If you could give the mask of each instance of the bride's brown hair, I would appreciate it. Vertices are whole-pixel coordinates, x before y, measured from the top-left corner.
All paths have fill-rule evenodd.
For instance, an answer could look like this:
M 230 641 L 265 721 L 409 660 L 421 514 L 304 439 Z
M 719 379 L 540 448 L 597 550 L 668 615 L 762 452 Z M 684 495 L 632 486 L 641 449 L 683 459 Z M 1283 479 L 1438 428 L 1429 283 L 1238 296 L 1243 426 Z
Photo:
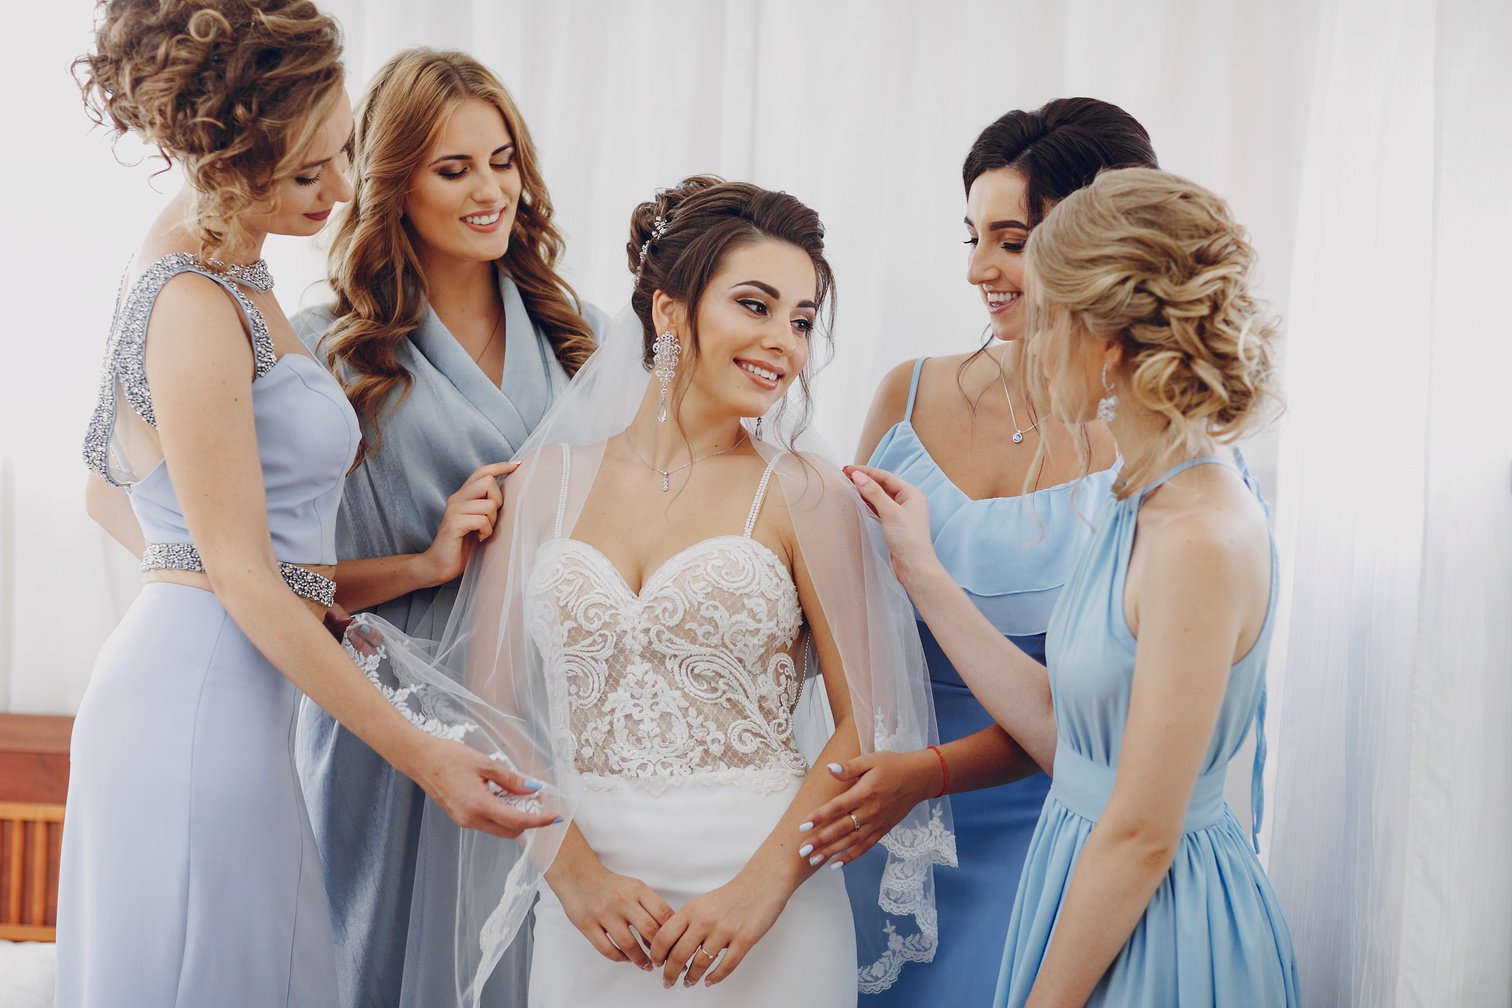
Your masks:
M 763 189 L 750 183 L 727 182 L 713 175 L 692 176 L 637 206 L 632 214 L 627 252 L 629 268 L 636 278 L 630 302 L 643 328 L 643 366 L 650 371 L 656 334 L 651 312 L 653 294 L 660 289 L 686 306 L 692 342 L 690 357 L 698 353 L 696 318 L 705 287 L 732 251 L 765 239 L 784 242 L 807 254 L 816 272 L 818 321 L 810 337 L 810 365 L 799 372 L 801 413 L 791 432 L 795 436 L 805 428 L 811 414 L 810 374 L 824 365 L 831 347 L 834 306 L 834 277 L 824 251 L 824 227 L 814 210 L 788 193 Z M 658 234 L 657 220 L 665 222 Z
M 343 377 L 349 398 L 362 423 L 363 437 L 358 463 L 381 444 L 379 419 L 384 407 L 407 393 L 412 377 L 397 360 L 395 349 L 419 327 L 429 295 L 412 234 L 403 212 L 410 179 L 456 107 L 467 98 L 480 99 L 499 110 L 512 137 L 522 184 L 508 250 L 499 263 L 515 284 L 532 319 L 542 328 L 568 376 L 575 374 L 597 346 L 592 331 L 579 309 L 580 299 L 555 269 L 565 244 L 553 221 L 554 209 L 539 170 L 536 150 L 523 118 L 498 79 L 482 64 L 464 53 L 417 47 L 397 53 L 379 70 L 362 101 L 356 117 L 355 193 L 338 224 L 331 251 L 329 281 L 335 293 L 334 322 L 321 341 L 330 366 Z

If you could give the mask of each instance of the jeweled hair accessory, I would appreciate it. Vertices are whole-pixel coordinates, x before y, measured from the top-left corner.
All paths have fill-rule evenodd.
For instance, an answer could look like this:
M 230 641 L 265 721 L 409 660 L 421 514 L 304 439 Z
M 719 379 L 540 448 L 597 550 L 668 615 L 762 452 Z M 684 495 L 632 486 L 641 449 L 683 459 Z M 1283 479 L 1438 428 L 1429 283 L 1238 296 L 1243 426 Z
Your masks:
M 643 242 L 639 253 L 638 272 L 643 266 L 651 245 L 662 237 L 669 223 L 669 219 L 658 215 L 654 220 L 650 236 Z

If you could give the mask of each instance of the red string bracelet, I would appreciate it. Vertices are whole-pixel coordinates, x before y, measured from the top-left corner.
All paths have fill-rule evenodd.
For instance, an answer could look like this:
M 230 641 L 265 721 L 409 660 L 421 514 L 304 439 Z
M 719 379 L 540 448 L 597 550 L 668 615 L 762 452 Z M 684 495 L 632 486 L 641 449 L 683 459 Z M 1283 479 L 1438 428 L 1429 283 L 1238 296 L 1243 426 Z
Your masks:
M 948 791 L 948 766 L 942 752 L 937 746 L 932 745 L 927 748 L 934 752 L 938 759 L 940 764 L 942 775 L 942 784 L 940 792 L 934 798 L 943 797 Z

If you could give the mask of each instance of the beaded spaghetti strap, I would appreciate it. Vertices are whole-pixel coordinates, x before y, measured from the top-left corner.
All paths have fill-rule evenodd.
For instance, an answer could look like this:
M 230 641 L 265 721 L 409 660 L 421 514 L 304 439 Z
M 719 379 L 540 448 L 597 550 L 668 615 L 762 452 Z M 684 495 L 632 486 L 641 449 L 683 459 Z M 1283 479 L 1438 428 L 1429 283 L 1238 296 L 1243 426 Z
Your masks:
M 570 446 L 564 442 L 561 446 L 562 450 L 562 471 L 557 509 L 555 517 L 554 532 L 554 538 L 561 538 L 563 534 L 563 527 L 568 497 L 570 476 Z
M 773 474 L 779 455 L 769 462 L 761 478 L 744 526 L 743 535 L 746 539 L 751 537 L 766 495 L 770 480 Z

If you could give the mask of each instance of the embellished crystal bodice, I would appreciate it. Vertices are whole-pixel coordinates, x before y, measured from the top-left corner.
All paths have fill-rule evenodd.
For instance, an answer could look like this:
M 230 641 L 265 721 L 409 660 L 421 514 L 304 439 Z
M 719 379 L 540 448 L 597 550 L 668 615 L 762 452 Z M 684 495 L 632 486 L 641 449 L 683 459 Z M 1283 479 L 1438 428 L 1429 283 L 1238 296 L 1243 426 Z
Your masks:
M 239 286 L 268 290 L 273 280 L 261 262 L 215 274 L 188 253 L 174 253 L 152 264 L 128 287 L 123 285 L 108 341 L 99 398 L 85 438 L 84 459 L 91 470 L 112 484 L 131 490 L 131 504 L 149 547 L 146 566 L 198 569 L 192 540 L 166 463 L 160 461 L 144 474 L 131 464 L 118 442 L 120 413 L 125 406 L 151 428 L 157 425 L 144 365 L 148 322 L 162 288 L 174 277 L 189 271 L 213 280 L 224 288 L 246 320 L 253 356 L 252 410 L 274 556 L 287 563 L 334 563 L 336 519 L 346 470 L 355 455 L 359 434 L 356 418 L 339 383 L 315 360 L 299 352 L 277 356 L 264 317 Z
M 696 542 L 670 557 L 635 594 L 611 562 L 594 546 L 558 534 L 539 548 L 530 580 L 527 625 L 550 679 L 560 685 L 555 731 L 559 756 L 571 760 L 590 787 L 623 780 L 653 789 L 696 780 L 731 779 L 765 791 L 778 790 L 807 772 L 808 765 L 796 748 L 792 723 L 804 676 L 792 654 L 804 621 L 793 580 L 781 560 L 751 535 L 771 469 L 762 480 L 743 535 L 724 535 Z

